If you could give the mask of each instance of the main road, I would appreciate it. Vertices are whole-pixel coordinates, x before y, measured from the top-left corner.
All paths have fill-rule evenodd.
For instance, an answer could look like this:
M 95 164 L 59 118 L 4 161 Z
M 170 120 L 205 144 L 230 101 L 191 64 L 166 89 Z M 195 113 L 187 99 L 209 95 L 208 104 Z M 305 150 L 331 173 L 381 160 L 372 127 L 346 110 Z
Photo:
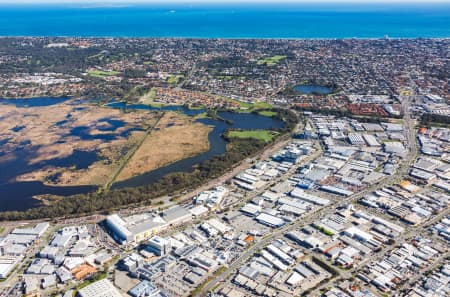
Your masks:
M 244 263 L 248 261 L 251 256 L 257 251 L 264 247 L 275 239 L 284 235 L 289 232 L 298 228 L 312 223 L 326 214 L 334 211 L 337 206 L 354 202 L 371 192 L 395 183 L 399 178 L 405 175 L 416 156 L 417 152 L 417 145 L 415 137 L 415 130 L 414 121 L 410 113 L 410 101 L 413 96 L 404 96 L 402 99 L 403 118 L 406 138 L 408 143 L 408 152 L 396 173 L 369 187 L 344 199 L 337 201 L 331 203 L 325 207 L 312 211 L 297 221 L 275 230 L 263 238 L 248 249 L 232 263 L 230 264 L 228 268 L 217 276 L 203 287 L 203 289 L 199 292 L 199 296 L 206 296 L 208 292 L 227 279 L 230 274 L 232 273 Z

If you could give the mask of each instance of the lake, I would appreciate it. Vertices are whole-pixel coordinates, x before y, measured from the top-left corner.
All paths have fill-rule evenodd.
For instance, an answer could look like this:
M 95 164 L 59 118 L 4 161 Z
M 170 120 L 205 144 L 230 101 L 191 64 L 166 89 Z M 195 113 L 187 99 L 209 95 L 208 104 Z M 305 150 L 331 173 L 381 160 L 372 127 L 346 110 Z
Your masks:
M 208 138 L 210 146 L 208 151 L 195 156 L 177 161 L 168 165 L 121 182 L 114 183 L 112 186 L 113 190 L 128 187 L 134 187 L 141 186 L 152 183 L 164 176 L 170 173 L 179 172 L 191 172 L 195 165 L 212 158 L 217 155 L 224 154 L 226 150 L 227 141 L 222 136 L 225 131 L 230 128 L 247 130 L 260 129 L 276 129 L 284 127 L 284 123 L 279 120 L 257 114 L 247 113 L 218 112 L 219 117 L 228 122 L 206 118 L 196 120 L 206 125 L 213 126 L 213 130 L 209 133 Z M 182 106 L 166 106 L 172 110 L 178 110 L 186 114 L 194 113 L 192 115 L 203 113 L 206 110 L 191 110 Z M 139 109 L 136 105 L 127 106 L 128 109 L 132 108 Z M 148 109 L 147 106 L 142 109 Z
M 39 181 L 22 182 L 16 181 L 16 177 L 48 166 L 63 167 L 74 167 L 78 169 L 87 168 L 99 159 L 96 151 L 84 151 L 74 150 L 71 155 L 61 158 L 52 159 L 30 164 L 30 160 L 37 157 L 39 147 L 30 147 L 28 142 L 18 145 L 14 152 L 5 152 L 0 149 L 0 158 L 8 153 L 8 158 L 0 159 L 0 211 L 15 210 L 23 210 L 39 206 L 39 202 L 31 197 L 38 195 L 49 194 L 61 196 L 68 196 L 95 191 L 98 186 L 49 186 Z M 174 172 L 190 172 L 194 166 L 217 155 L 225 153 L 227 141 L 221 136 L 228 128 L 249 129 L 275 129 L 283 127 L 283 122 L 272 118 L 254 114 L 223 112 L 219 112 L 219 116 L 229 122 L 205 118 L 196 120 L 204 124 L 214 126 L 208 137 L 210 147 L 208 151 L 192 157 L 177 161 L 166 166 L 113 185 L 113 189 L 140 186 L 154 182 L 165 175 Z M 124 126 L 124 122 L 107 118 L 101 119 L 105 124 L 102 133 L 97 135 L 88 134 L 88 127 L 81 126 L 70 129 L 67 136 L 75 136 L 85 140 L 99 139 L 107 141 L 119 136 L 126 137 L 134 130 L 129 129 L 122 132 L 118 135 L 113 131 Z M 182 106 L 166 106 L 158 108 L 140 104 L 130 105 L 120 102 L 109 103 L 110 108 L 125 108 L 129 110 L 147 110 L 151 112 L 156 110 L 177 111 L 193 117 L 206 111 L 201 109 L 192 109 Z M 56 105 L 70 99 L 68 98 L 44 98 L 16 99 L 0 99 L 0 108 L 2 104 L 14 105 L 20 108 L 29 108 Z M 70 120 L 70 116 L 66 119 L 55 124 L 61 126 L 66 125 Z M 1 139 L 0 145 L 6 145 L 11 139 Z M 74 104 L 86 101 L 71 100 L 68 104 Z M 25 127 L 17 126 L 12 129 L 19 131 Z M 52 176 L 49 180 L 57 180 L 58 176 Z
M 317 94 L 324 95 L 332 93 L 333 89 L 329 87 L 317 85 L 298 85 L 294 87 L 294 91 L 295 91 L 299 93 L 308 95 L 311 94 Z

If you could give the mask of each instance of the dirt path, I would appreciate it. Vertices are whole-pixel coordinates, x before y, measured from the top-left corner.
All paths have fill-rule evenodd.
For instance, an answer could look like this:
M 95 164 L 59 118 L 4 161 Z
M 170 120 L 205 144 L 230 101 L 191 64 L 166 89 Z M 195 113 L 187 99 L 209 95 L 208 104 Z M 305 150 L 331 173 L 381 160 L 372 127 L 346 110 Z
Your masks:
M 123 160 L 121 164 L 112 177 L 103 187 L 103 191 L 108 191 L 117 178 L 128 164 L 128 163 L 137 151 L 145 141 L 152 131 L 158 124 L 161 119 L 164 115 L 164 113 L 160 113 L 155 123 L 147 129 L 144 135 L 140 141 L 127 153 Z

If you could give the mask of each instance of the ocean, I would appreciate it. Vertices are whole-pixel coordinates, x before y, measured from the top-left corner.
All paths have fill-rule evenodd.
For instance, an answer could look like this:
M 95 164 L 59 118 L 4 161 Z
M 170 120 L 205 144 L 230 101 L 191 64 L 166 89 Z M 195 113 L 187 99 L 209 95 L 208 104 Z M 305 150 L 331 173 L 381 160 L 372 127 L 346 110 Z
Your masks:
M 300 4 L 277 3 L 279 4 L 193 4 L 173 4 L 99 5 L 68 4 L 64 5 L 10 5 L 0 4 L 0 36 L 71 36 L 94 37 L 177 37 L 210 38 L 381 38 L 387 36 L 395 38 L 450 38 L 450 3 L 420 4 Z

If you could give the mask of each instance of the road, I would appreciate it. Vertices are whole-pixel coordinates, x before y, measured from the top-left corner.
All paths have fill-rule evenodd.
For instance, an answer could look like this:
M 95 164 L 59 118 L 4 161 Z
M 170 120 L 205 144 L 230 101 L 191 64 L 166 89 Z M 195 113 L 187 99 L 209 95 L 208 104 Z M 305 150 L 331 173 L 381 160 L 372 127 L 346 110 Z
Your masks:
M 381 251 L 365 257 L 363 261 L 359 262 L 358 265 L 348 270 L 341 270 L 337 268 L 341 274 L 334 280 L 336 281 L 343 280 L 351 278 L 354 273 L 358 271 L 362 268 L 364 264 L 372 262 L 380 261 L 384 258 L 386 254 L 398 248 L 398 245 L 413 237 L 426 231 L 429 229 L 429 225 L 432 225 L 438 222 L 444 217 L 450 213 L 450 209 L 445 210 L 447 211 L 442 212 L 431 219 L 417 226 L 412 226 L 408 227 L 406 231 L 399 236 L 395 238 L 395 244 L 388 246 L 384 247 Z M 450 251 L 439 256 L 432 264 L 419 274 L 414 277 L 418 280 L 425 272 L 430 270 L 443 263 L 440 261 L 442 257 L 444 259 L 449 256 Z M 314 291 L 310 293 L 313 296 L 321 290 L 329 286 L 329 283 L 326 283 L 314 289 Z
M 414 121 L 411 116 L 410 111 L 410 101 L 412 96 L 406 96 L 402 98 L 402 103 L 404 116 L 403 117 L 405 132 L 408 144 L 408 152 L 396 173 L 369 187 L 344 199 L 331 203 L 325 207 L 316 210 L 309 213 L 301 219 L 283 227 L 275 230 L 252 246 L 233 262 L 229 266 L 223 273 L 219 275 L 213 280 L 206 284 L 199 294 L 199 296 L 204 296 L 219 284 L 228 278 L 228 276 L 244 263 L 248 261 L 250 257 L 252 257 L 255 252 L 264 247 L 276 238 L 281 237 L 287 233 L 300 227 L 310 224 L 320 218 L 327 213 L 333 212 L 338 205 L 355 202 L 367 194 L 376 190 L 395 183 L 398 179 L 406 174 L 410 165 L 414 162 L 417 152 L 417 145 L 415 137 L 415 132 Z
M 54 233 L 56 229 L 53 227 L 46 231 L 44 235 L 39 239 L 28 249 L 24 258 L 20 263 L 9 276 L 6 280 L 0 283 L 0 290 L 4 289 L 3 292 L 0 292 L 0 296 L 10 296 L 10 292 L 14 290 L 15 285 L 21 276 L 20 272 L 22 272 L 30 262 L 36 255 L 48 242 L 50 238 Z
M 410 101 L 412 96 L 406 97 L 402 98 L 402 106 L 404 111 L 404 115 L 403 119 L 405 128 L 405 133 L 408 143 L 408 152 L 395 175 L 390 176 L 360 192 L 346 198 L 334 201 L 325 207 L 314 210 L 299 220 L 275 230 L 271 233 L 263 238 L 252 246 L 241 255 L 223 272 L 210 282 L 205 285 L 199 295 L 204 296 L 213 288 L 228 278 L 231 274 L 251 257 L 254 253 L 268 244 L 276 238 L 284 236 L 288 232 L 313 222 L 334 210 L 339 205 L 356 201 L 368 193 L 380 188 L 390 185 L 395 182 L 406 173 L 416 156 L 417 152 L 417 145 L 415 137 L 414 121 L 410 114 Z M 200 192 L 213 186 L 224 182 L 235 175 L 239 172 L 251 166 L 249 160 L 244 160 L 230 172 L 183 196 L 179 197 L 177 203 L 189 200 Z M 286 145 L 291 139 L 285 139 L 276 143 L 254 158 L 265 158 L 274 152 Z M 63 225 L 69 223 L 82 223 L 94 219 L 96 221 L 104 219 L 102 215 L 97 215 L 66 221 L 59 221 L 58 224 Z M 154 207 L 130 208 L 122 212 L 133 213 L 147 211 Z M 165 205 L 174 204 L 167 196 L 159 199 L 167 204 Z M 312 155 L 305 159 L 302 163 L 311 161 L 319 155 Z M 11 281 L 16 279 L 15 275 L 8 279 L 8 285 Z M 260 194 L 255 192 L 252 196 Z

